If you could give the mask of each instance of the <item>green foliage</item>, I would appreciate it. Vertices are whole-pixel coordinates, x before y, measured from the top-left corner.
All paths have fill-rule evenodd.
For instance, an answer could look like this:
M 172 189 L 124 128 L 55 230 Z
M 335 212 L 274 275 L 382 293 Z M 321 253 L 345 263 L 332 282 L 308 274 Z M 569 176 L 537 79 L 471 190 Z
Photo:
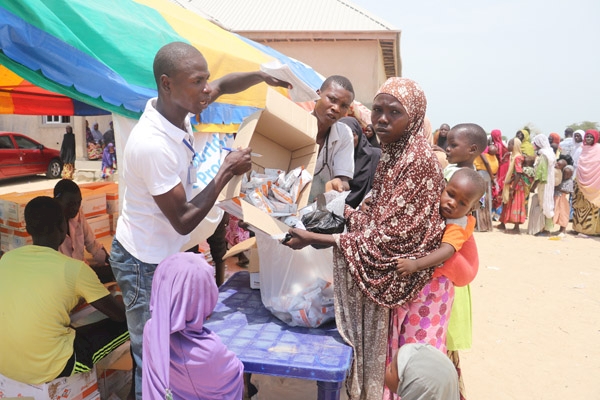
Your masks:
M 531 140 L 534 136 L 535 136 L 542 133 L 541 130 L 532 123 L 530 122 L 529 122 L 521 129 L 525 129 L 529 131 Z
M 599 122 L 583 121 L 579 123 L 574 123 L 568 126 L 568 127 L 573 129 L 574 131 L 580 129 L 585 131 L 589 129 L 593 129 L 598 130 L 599 126 Z

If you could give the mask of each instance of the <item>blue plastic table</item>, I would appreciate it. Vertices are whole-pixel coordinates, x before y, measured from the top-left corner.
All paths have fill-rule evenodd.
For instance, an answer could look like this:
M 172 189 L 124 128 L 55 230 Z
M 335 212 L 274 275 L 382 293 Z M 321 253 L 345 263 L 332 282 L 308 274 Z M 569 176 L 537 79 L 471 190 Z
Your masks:
M 271 314 L 263 305 L 259 290 L 249 289 L 249 274 L 243 271 L 235 274 L 219 288 L 219 301 L 205 326 L 217 333 L 228 348 L 235 353 L 244 364 L 245 372 L 250 373 L 297 378 L 317 381 L 319 400 L 339 400 L 341 390 L 352 361 L 352 348 L 344 343 L 333 322 L 317 328 L 290 327 Z

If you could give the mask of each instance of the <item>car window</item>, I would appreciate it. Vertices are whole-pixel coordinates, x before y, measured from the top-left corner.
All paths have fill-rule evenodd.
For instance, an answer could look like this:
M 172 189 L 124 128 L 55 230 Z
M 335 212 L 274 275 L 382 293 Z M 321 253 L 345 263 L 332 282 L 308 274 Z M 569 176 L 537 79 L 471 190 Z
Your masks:
M 9 136 L 0 136 L 0 149 L 13 149 L 14 147 L 12 141 L 11 141 Z
M 34 149 L 38 148 L 38 144 L 26 138 L 19 136 L 14 136 L 15 140 L 19 149 Z

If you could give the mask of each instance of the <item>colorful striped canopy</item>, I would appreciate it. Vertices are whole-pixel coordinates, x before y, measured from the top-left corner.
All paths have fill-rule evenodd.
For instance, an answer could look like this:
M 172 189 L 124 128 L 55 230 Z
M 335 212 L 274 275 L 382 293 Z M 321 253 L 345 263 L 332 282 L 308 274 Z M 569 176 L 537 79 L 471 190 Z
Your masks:
M 290 66 L 297 76 L 314 89 L 320 86 L 323 78 L 309 67 L 263 46 L 226 31 L 198 15 L 165 0 L 107 0 L 99 1 L 77 0 L 21 0 L 0 3 L 0 63 L 23 79 L 48 91 L 61 94 L 79 102 L 131 118 L 138 118 L 149 98 L 156 96 L 156 87 L 152 71 L 153 58 L 159 48 L 173 41 L 187 42 L 199 49 L 207 59 L 212 80 L 232 72 L 246 72 L 258 70 L 261 64 L 276 58 Z M 261 83 L 239 94 L 222 96 L 202 113 L 201 118 L 206 130 L 234 131 L 244 118 L 264 106 L 266 85 Z M 1 75 L 0 87 L 6 85 Z
M 59 94 L 51 92 L 34 85 L 20 77 L 0 64 L 0 114 L 41 115 L 78 115 L 82 116 L 111 114 L 109 112 Z

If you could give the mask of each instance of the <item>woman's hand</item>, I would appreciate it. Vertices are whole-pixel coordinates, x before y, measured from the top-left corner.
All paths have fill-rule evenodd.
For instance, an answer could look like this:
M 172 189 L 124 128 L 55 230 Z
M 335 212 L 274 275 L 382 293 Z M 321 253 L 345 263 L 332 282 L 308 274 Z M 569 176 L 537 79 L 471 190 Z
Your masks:
M 287 234 L 292 237 L 283 241 L 282 244 L 295 250 L 301 249 L 311 244 L 312 244 L 311 237 L 311 232 L 305 230 L 296 228 L 291 228 Z

